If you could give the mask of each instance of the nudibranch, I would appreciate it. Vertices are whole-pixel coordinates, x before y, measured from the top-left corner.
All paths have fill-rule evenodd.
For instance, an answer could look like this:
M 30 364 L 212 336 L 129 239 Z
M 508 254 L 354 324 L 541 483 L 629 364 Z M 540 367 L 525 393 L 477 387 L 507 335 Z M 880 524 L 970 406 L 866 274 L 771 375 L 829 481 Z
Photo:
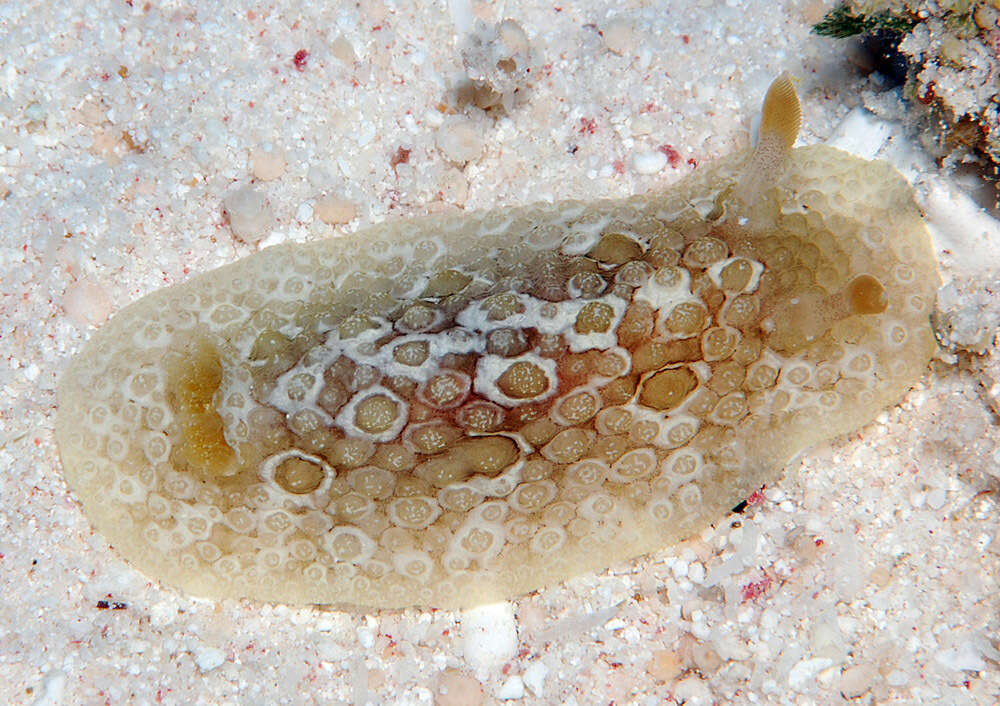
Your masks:
M 140 299 L 113 317 L 72 361 L 61 382 L 56 430 L 66 480 L 93 524 L 125 559 L 149 575 L 199 596 L 379 608 L 422 606 L 457 608 L 503 599 L 664 547 L 700 531 L 776 476 L 804 448 L 862 426 L 899 399 L 924 372 L 935 347 L 929 321 L 938 280 L 935 258 L 909 184 L 893 168 L 820 145 L 795 148 L 800 103 L 785 74 L 768 89 L 757 147 L 702 167 L 675 187 L 622 200 L 568 201 L 374 225 L 347 237 L 273 247 Z

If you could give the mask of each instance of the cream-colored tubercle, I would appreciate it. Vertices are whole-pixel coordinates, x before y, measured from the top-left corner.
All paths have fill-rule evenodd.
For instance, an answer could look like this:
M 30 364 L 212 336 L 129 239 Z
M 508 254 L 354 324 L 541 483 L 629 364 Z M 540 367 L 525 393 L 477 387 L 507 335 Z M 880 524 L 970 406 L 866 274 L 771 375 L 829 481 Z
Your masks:
M 775 185 L 782 174 L 786 163 L 796 141 L 801 123 L 801 108 L 795 88 L 789 74 L 785 71 L 771 85 L 764 99 L 757 144 L 742 174 L 736 193 L 737 198 L 742 205 L 752 211 L 768 189 Z

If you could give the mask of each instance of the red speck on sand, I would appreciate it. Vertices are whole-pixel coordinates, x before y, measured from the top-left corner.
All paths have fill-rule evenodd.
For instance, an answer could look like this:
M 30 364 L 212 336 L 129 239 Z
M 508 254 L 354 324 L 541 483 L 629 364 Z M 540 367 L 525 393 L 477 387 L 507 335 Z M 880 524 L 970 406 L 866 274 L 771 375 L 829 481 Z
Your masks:
M 670 166 L 676 169 L 682 162 L 682 158 L 679 152 L 670 144 L 664 144 L 657 149 L 667 156 Z
M 308 52 L 304 49 L 300 49 L 293 55 L 293 64 L 298 71 L 304 71 L 308 61 Z
M 935 82 L 933 81 L 927 83 L 923 94 L 918 95 L 918 99 L 922 104 L 927 105 L 933 102 L 936 96 L 935 91 Z
M 772 578 L 765 573 L 760 580 L 750 582 L 743 586 L 742 591 L 742 602 L 755 600 L 765 595 L 770 589 L 772 585 Z
M 400 164 L 404 164 L 408 162 L 412 150 L 401 147 L 400 146 L 390 159 L 390 166 L 395 169 Z

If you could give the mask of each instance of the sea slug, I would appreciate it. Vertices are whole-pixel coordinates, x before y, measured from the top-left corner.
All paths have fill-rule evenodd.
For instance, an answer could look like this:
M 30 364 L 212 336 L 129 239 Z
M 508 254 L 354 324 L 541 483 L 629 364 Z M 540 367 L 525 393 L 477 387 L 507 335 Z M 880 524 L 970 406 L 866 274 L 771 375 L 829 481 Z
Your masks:
M 383 224 L 343 238 L 274 247 L 140 299 L 113 317 L 72 361 L 61 382 L 56 430 L 66 479 L 94 525 L 136 568 L 198 596 L 388 608 L 416 605 L 455 608 L 508 597 L 671 544 L 698 531 L 778 475 L 789 459 L 812 444 L 860 427 L 897 400 L 924 372 L 935 345 L 929 323 L 938 277 L 930 242 L 907 182 L 887 164 L 865 161 L 825 146 L 792 148 L 799 126 L 799 102 L 787 76 L 778 77 L 767 95 L 758 147 L 700 168 L 676 187 L 623 200 L 571 201 Z

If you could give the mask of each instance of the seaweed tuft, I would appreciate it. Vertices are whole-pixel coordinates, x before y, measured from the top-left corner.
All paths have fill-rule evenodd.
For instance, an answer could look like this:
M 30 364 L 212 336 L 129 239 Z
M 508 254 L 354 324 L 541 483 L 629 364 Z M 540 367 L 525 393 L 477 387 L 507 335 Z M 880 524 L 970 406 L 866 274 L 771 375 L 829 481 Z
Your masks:
M 840 5 L 827 13 L 825 17 L 812 27 L 812 32 L 819 35 L 837 38 L 845 38 L 857 35 L 886 31 L 904 34 L 912 30 L 917 23 L 915 19 L 905 16 L 900 16 L 887 13 L 875 15 L 854 14 L 847 5 Z

